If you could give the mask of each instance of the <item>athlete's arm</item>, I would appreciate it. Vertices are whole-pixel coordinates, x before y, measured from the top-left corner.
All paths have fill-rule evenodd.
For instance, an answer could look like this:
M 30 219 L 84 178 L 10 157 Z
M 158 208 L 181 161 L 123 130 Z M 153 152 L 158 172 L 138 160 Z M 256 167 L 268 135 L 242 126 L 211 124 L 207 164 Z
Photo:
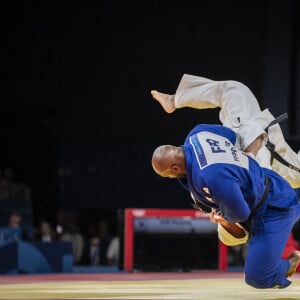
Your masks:
M 238 223 L 233 223 L 226 221 L 220 213 L 213 210 L 210 214 L 210 221 L 218 224 L 217 230 L 218 232 L 218 236 L 219 240 L 223 242 L 223 244 L 227 245 L 228 246 L 233 246 L 243 244 L 247 242 L 249 238 L 249 234 L 248 230 Z
M 217 223 L 221 225 L 227 232 L 236 238 L 242 238 L 246 236 L 245 230 L 238 224 L 236 223 L 229 222 L 224 219 L 221 214 L 213 210 L 210 214 L 210 221 L 213 223 Z
M 230 222 L 234 223 L 238 223 L 246 221 L 249 217 L 251 212 L 249 206 L 244 197 L 237 181 L 231 178 L 221 178 L 216 176 L 213 183 L 211 187 L 208 187 L 213 197 L 213 203 L 217 204 L 225 219 Z

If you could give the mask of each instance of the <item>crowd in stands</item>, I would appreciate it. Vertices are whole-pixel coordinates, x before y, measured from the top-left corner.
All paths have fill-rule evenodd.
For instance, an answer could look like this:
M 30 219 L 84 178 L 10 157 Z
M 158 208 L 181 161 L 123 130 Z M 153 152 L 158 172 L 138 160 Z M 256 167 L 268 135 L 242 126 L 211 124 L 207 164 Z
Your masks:
M 82 234 L 76 223 L 68 222 L 64 228 L 60 231 L 54 229 L 50 222 L 43 220 L 38 224 L 34 230 L 33 236 L 28 235 L 22 226 L 22 215 L 16 211 L 12 211 L 8 218 L 7 225 L 0 228 L 0 245 L 4 238 L 9 241 L 23 240 L 26 241 L 32 241 L 51 242 L 55 241 L 70 242 L 72 243 L 73 256 L 73 265 L 98 266 L 118 266 L 119 260 L 119 236 L 112 236 L 109 231 L 109 223 L 105 220 L 100 220 L 90 225 L 90 233 L 86 236 Z M 5 238 L 1 237 L 1 233 L 4 234 L 9 231 Z
M 40 222 L 34 235 L 34 239 L 45 242 L 57 241 L 72 242 L 73 258 L 73 265 L 99 266 L 118 265 L 119 255 L 119 236 L 112 236 L 109 231 L 109 223 L 105 220 L 100 220 L 89 225 L 89 232 L 86 236 L 80 231 L 79 227 L 76 223 L 76 220 L 70 220 L 60 227 L 60 230 L 54 230 L 51 224 L 44 220 Z
M 72 242 L 73 260 L 74 265 L 118 265 L 119 253 L 119 237 L 111 234 L 108 221 L 104 220 L 93 220 L 91 224 L 86 225 L 87 228 L 80 228 L 79 222 L 78 218 L 70 218 L 63 216 L 61 221 L 62 225 L 57 227 L 48 220 L 40 220 L 36 226 L 33 225 L 32 210 L 31 188 L 24 183 L 15 181 L 14 169 L 10 167 L 6 167 L 0 170 L 0 204 L 1 208 L 0 217 L 0 243 L 6 240 L 31 240 L 44 242 L 61 241 Z

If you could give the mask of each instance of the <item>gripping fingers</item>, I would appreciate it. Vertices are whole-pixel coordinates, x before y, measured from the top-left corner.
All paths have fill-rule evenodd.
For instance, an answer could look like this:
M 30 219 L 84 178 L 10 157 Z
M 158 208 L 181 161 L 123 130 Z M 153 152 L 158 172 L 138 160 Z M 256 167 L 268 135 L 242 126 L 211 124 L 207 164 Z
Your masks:
M 218 212 L 214 210 L 210 213 L 210 221 L 213 223 L 218 223 L 222 221 L 223 219 L 223 217 L 221 212 Z

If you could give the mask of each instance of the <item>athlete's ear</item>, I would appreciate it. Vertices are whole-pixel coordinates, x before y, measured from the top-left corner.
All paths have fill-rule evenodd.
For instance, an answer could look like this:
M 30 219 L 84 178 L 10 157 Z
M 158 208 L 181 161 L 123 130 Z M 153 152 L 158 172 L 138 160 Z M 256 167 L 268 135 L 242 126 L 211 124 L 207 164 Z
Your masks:
M 176 174 L 177 173 L 181 172 L 182 169 L 180 165 L 176 164 L 172 164 L 171 166 L 172 172 L 173 170 Z

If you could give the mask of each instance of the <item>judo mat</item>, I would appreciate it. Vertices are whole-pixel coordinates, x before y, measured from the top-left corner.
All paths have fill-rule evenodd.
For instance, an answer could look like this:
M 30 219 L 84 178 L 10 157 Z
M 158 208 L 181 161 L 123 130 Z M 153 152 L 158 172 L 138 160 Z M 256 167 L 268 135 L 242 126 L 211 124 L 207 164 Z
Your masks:
M 120 300 L 127 299 L 166 299 L 223 300 L 227 299 L 248 300 L 252 299 L 259 300 L 300 300 L 300 274 L 296 273 L 291 277 L 292 283 L 287 289 L 255 289 L 245 284 L 244 279 L 244 274 L 239 272 L 199 271 L 195 272 L 153 273 L 115 273 L 107 274 L 103 273 L 93 274 L 55 274 L 23 275 L 4 275 L 0 276 L 0 299 L 12 299 L 16 300 L 31 299 L 50 299 L 54 300 L 71 299 L 116 299 Z

